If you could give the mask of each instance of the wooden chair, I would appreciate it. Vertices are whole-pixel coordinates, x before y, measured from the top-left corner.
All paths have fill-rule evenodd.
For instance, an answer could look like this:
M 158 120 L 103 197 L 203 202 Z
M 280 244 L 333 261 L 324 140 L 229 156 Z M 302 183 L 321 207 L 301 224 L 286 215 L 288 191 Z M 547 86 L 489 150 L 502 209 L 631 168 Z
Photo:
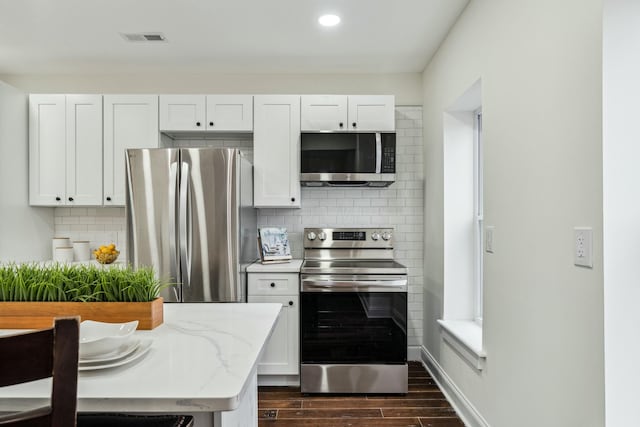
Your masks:
M 76 416 L 79 333 L 79 319 L 75 318 L 60 318 L 55 320 L 53 328 L 29 333 L 0 337 L 0 387 L 24 383 L 52 377 L 52 391 L 50 405 L 26 411 L 0 416 L 0 426 L 25 427 L 75 427 Z

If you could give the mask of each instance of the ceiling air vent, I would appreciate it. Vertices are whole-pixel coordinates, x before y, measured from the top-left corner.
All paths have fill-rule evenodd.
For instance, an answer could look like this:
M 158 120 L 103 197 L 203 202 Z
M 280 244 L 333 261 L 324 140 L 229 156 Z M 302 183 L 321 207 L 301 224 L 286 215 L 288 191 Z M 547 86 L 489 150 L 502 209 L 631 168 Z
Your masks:
M 165 36 L 161 33 L 120 33 L 122 37 L 126 40 L 130 42 L 167 42 Z

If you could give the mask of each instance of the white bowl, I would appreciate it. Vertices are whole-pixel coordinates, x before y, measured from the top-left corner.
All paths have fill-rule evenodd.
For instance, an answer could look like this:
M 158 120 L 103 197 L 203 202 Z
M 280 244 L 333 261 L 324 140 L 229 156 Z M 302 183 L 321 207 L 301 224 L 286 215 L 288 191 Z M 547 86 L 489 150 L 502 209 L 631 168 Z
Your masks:
M 125 323 L 109 323 L 88 320 L 81 322 L 80 333 L 79 358 L 90 358 L 110 353 L 116 351 L 130 340 L 138 325 L 138 320 Z

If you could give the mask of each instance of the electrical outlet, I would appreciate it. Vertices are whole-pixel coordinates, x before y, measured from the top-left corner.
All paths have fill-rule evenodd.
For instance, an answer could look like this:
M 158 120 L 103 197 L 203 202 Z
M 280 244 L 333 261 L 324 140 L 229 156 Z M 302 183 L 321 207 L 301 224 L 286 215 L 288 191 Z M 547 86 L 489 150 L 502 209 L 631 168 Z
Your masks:
M 490 253 L 494 253 L 494 236 L 495 226 L 486 226 L 485 229 L 485 252 Z
M 593 250 L 592 245 L 592 228 L 588 227 L 574 227 L 574 265 L 592 268 L 593 264 L 592 254 Z

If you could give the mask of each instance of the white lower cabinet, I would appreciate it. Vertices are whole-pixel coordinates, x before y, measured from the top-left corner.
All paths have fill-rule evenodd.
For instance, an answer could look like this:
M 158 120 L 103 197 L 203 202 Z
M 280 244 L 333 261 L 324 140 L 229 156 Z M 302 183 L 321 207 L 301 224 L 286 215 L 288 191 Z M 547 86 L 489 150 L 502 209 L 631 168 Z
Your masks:
M 258 374 L 262 376 L 299 376 L 299 296 L 298 291 L 299 275 L 295 273 L 248 273 L 248 303 L 281 303 L 283 307 L 281 311 L 273 332 L 269 340 L 258 365 Z

